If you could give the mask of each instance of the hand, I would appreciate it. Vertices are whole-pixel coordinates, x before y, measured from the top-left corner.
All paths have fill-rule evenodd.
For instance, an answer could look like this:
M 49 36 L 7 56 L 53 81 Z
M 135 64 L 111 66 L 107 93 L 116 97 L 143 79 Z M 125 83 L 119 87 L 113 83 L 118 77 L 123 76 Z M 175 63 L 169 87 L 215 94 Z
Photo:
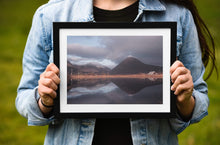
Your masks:
M 56 91 L 58 87 L 57 85 L 60 83 L 60 80 L 58 76 L 59 74 L 59 70 L 54 63 L 50 63 L 47 67 L 45 71 L 40 75 L 40 78 L 38 82 L 38 90 L 40 97 L 40 101 L 38 103 L 40 108 L 42 112 L 46 114 L 49 113 L 52 109 L 52 107 L 50 108 L 45 107 L 44 105 L 49 106 L 53 106 L 53 102 L 56 97 L 57 96 Z
M 173 65 L 171 66 L 170 70 L 171 80 L 173 84 L 171 87 L 171 89 L 177 97 L 177 107 L 179 111 L 181 116 L 186 119 L 189 119 L 193 111 L 195 105 L 195 101 L 192 95 L 194 84 L 193 86 L 193 81 L 190 70 L 189 70 L 179 61 L 175 61 Z

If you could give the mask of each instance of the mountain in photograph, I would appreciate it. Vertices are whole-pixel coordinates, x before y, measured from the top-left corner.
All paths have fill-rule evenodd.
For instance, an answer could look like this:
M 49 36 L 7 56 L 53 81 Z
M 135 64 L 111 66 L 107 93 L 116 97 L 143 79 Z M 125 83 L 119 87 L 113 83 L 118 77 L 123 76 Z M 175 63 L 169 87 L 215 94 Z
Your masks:
M 130 56 L 128 57 L 111 70 L 111 69 L 103 65 L 96 63 L 91 63 L 83 65 L 79 65 L 73 64 L 68 61 L 67 64 L 68 69 L 68 74 L 75 75 L 77 74 L 98 75 L 104 74 L 117 75 L 115 74 L 120 75 L 137 74 L 144 73 L 153 73 L 151 72 L 158 73 L 162 73 L 162 68 L 163 67 L 146 64 L 135 58 Z
M 107 67 L 100 64 L 94 64 L 78 65 L 72 64 L 71 62 L 67 61 L 67 83 L 68 89 L 72 88 L 73 87 L 84 87 L 89 88 L 89 87 L 103 84 L 105 85 L 111 82 L 109 81 L 111 80 L 103 80 L 99 79 L 93 80 L 74 80 L 71 79 L 71 75 L 78 75 L 76 74 L 85 75 L 95 75 L 108 74 L 110 71 L 111 70 Z
M 162 73 L 162 67 L 158 66 L 151 65 L 145 64 L 139 60 L 133 57 L 128 57 L 120 63 L 114 68 L 110 71 L 110 74 L 121 74 L 119 75 L 133 74 L 148 73 L 153 71 L 157 73 Z
M 75 74 L 80 74 L 95 75 L 108 74 L 110 71 L 111 70 L 107 67 L 103 65 L 99 64 L 91 63 L 85 65 L 81 65 L 71 64 L 69 61 L 67 64 L 68 70 L 68 74 L 77 75 Z

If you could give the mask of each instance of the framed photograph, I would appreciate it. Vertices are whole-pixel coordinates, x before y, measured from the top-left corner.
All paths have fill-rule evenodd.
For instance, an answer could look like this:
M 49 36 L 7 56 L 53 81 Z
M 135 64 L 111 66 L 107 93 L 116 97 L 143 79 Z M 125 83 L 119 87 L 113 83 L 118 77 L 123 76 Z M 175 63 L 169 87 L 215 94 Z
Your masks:
M 63 22 L 53 22 L 53 28 L 54 50 L 54 62 L 60 70 L 60 77 L 61 81 L 57 93 L 58 95 L 55 101 L 55 116 L 63 118 L 86 118 L 91 117 L 98 118 L 109 117 L 113 118 L 124 117 L 141 117 L 166 118 L 174 116 L 175 112 L 175 97 L 170 89 L 171 83 L 169 70 L 171 65 L 176 59 L 176 22 L 154 22 L 132 23 L 85 23 Z

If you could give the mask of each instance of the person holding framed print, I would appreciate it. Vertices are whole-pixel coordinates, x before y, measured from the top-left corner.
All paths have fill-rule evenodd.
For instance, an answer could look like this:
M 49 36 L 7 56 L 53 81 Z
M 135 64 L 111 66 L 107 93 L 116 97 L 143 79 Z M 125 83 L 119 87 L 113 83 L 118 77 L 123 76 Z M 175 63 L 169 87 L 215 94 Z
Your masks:
M 198 122 L 206 115 L 209 102 L 207 94 L 207 86 L 203 78 L 205 67 L 208 63 L 210 58 L 213 65 L 212 70 L 215 68 L 214 42 L 206 26 L 200 17 L 193 2 L 186 0 L 112 0 L 50 0 L 48 3 L 40 7 L 34 15 L 32 27 L 30 31 L 23 57 L 23 74 L 18 88 L 18 92 L 16 100 L 16 107 L 20 114 L 28 119 L 28 125 L 49 125 L 48 131 L 44 143 L 46 145 L 85 145 L 114 144 L 127 145 L 131 144 L 136 145 L 144 144 L 159 145 L 174 145 L 178 144 L 177 135 L 192 123 Z M 178 60 L 171 66 L 170 73 L 173 84 L 171 88 L 177 96 L 177 109 L 176 118 L 164 119 L 137 119 L 137 118 L 123 119 L 55 119 L 53 115 L 53 100 L 57 96 L 56 91 L 60 82 L 59 74 L 59 70 L 53 63 L 53 37 L 52 26 L 53 22 L 100 22 L 106 22 L 112 21 L 133 22 L 157 22 L 173 21 L 177 22 L 177 56 Z M 210 39 L 212 46 L 209 46 L 207 42 Z

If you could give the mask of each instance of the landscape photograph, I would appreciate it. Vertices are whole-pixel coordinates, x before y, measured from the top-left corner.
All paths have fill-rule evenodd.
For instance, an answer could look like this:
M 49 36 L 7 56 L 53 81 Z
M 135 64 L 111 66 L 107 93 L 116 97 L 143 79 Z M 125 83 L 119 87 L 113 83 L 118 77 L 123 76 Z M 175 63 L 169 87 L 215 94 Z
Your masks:
M 67 104 L 163 104 L 163 81 L 163 66 L 162 68 L 163 60 L 163 37 L 161 36 L 68 36 L 67 39 Z

